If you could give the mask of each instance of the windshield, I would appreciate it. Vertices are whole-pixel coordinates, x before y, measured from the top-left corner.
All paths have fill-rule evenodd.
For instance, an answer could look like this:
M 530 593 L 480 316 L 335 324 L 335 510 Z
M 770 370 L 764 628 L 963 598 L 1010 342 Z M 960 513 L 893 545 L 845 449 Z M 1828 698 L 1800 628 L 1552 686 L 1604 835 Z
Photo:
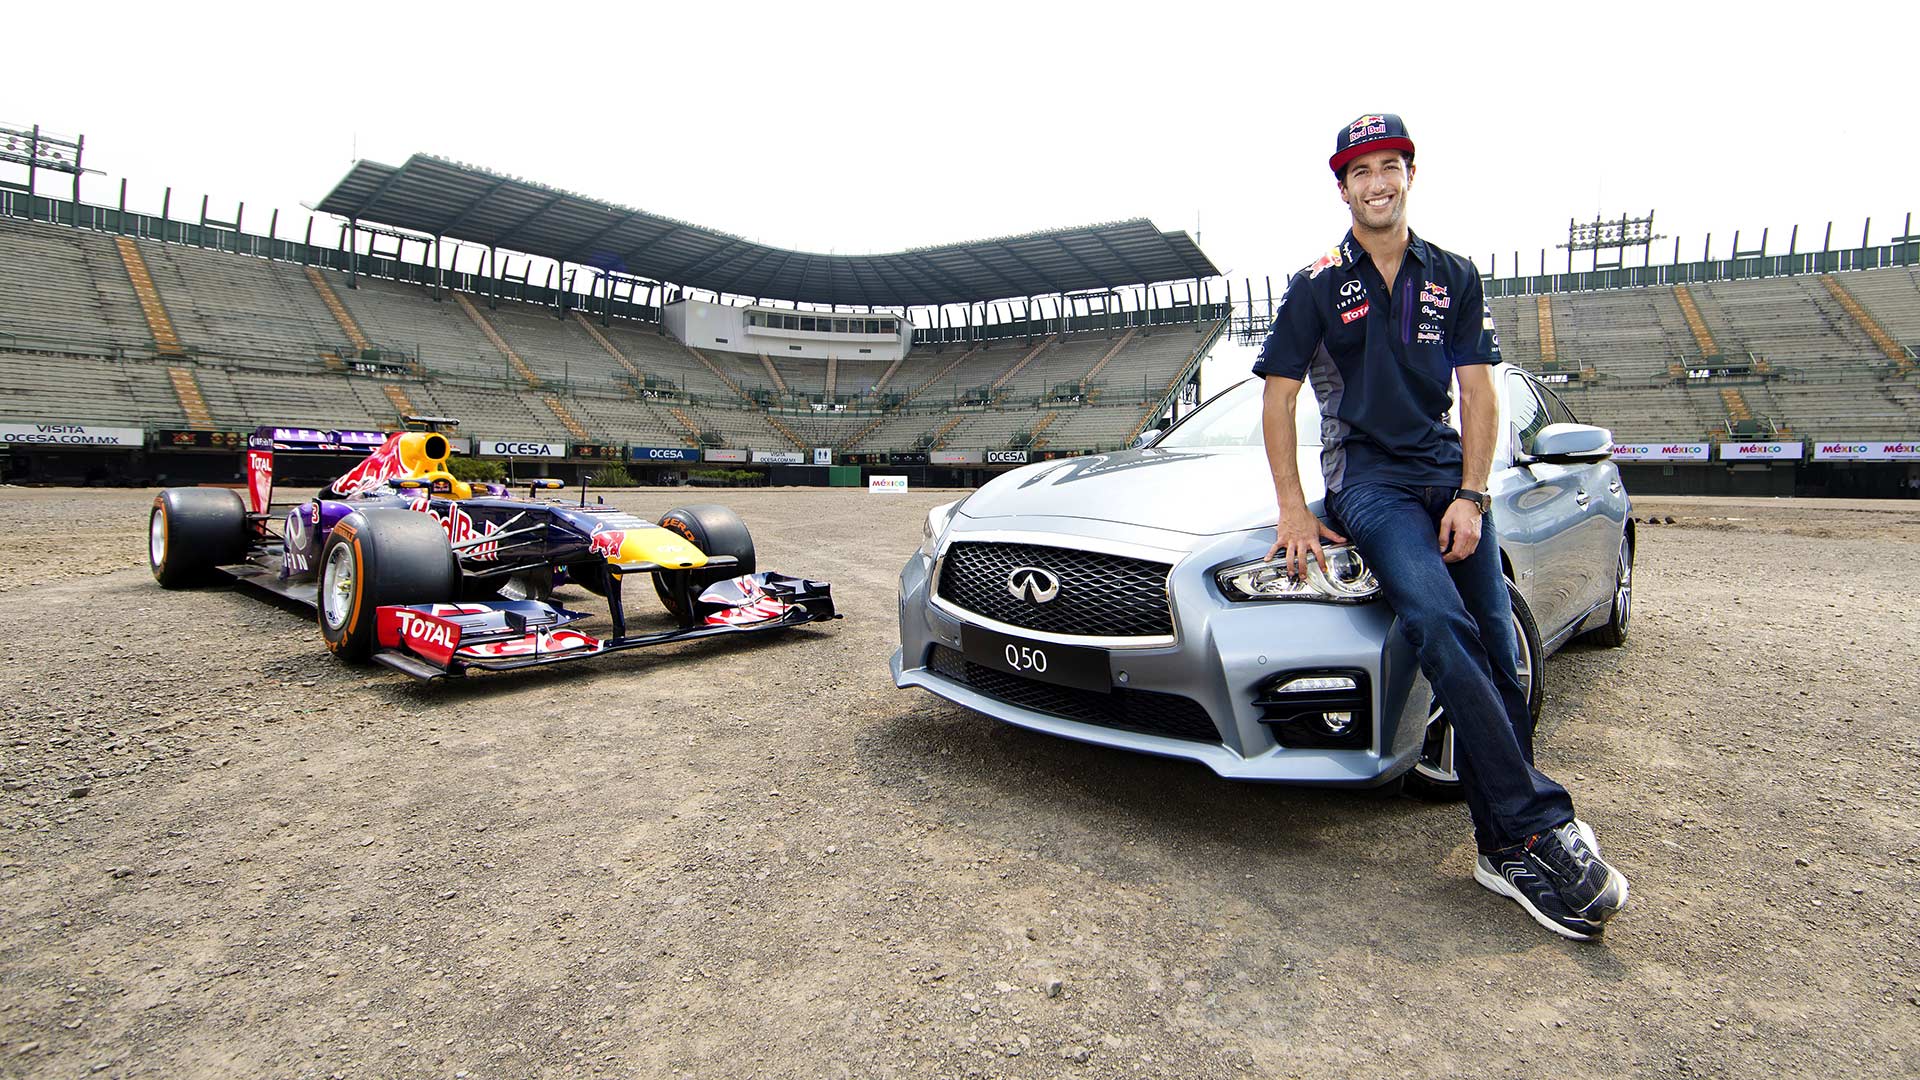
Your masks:
M 1242 381 L 1214 398 L 1183 420 L 1154 445 L 1159 448 L 1200 447 L 1262 447 L 1263 378 L 1253 377 Z M 1320 419 L 1317 398 L 1310 388 L 1303 388 L 1296 413 L 1297 442 L 1301 445 L 1319 445 Z

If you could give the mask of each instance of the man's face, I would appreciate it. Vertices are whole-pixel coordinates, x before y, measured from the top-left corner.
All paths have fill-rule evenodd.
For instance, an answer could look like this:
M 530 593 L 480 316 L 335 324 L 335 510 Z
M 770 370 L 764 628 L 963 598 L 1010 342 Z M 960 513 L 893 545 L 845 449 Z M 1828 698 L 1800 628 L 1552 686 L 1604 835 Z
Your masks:
M 1355 223 L 1367 229 L 1383 230 L 1396 228 L 1404 223 L 1407 198 L 1415 169 L 1398 150 L 1380 150 L 1361 156 L 1350 163 L 1340 185 L 1341 196 L 1349 207 Z

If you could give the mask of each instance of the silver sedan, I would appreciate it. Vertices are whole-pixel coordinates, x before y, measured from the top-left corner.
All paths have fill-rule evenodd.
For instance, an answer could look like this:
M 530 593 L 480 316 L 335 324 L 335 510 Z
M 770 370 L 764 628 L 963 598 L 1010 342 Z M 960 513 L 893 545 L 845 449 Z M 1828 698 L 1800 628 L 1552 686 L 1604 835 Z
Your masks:
M 1399 782 L 1442 797 L 1459 791 L 1451 731 L 1365 561 L 1344 545 L 1332 548 L 1331 573 L 1314 566 L 1300 583 L 1266 560 L 1277 516 L 1261 433 L 1261 380 L 1250 378 L 1217 396 L 1159 437 L 1126 452 L 1037 463 L 999 476 L 964 499 L 929 512 L 923 543 L 900 573 L 900 642 L 891 664 L 896 686 L 920 688 L 1011 724 L 1100 745 L 1191 760 L 1233 779 L 1360 787 Z M 1518 367 L 1499 366 L 1501 421 L 1490 488 L 1519 642 L 1518 670 L 1537 713 L 1544 658 L 1578 635 L 1609 646 L 1624 643 L 1631 613 L 1634 536 L 1629 501 L 1610 456 L 1611 433 L 1580 423 L 1549 389 Z M 1299 460 L 1311 510 L 1323 513 L 1316 444 L 1303 444 Z M 1312 394 L 1301 395 L 1302 438 L 1321 429 Z

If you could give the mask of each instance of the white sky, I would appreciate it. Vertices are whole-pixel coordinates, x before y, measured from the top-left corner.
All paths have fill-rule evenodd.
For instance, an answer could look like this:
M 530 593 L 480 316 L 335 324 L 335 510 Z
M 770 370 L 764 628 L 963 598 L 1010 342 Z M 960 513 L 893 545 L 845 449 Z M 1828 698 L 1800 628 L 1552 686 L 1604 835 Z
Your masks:
M 163 186 L 173 184 L 175 217 L 195 217 L 204 192 L 221 218 L 244 198 L 251 232 L 277 207 L 288 236 L 358 156 L 396 164 L 420 150 L 788 247 L 870 253 L 1140 216 L 1191 233 L 1230 278 L 1284 277 L 1337 240 L 1348 222 L 1325 165 L 1336 129 L 1361 111 L 1400 112 L 1420 149 L 1410 217 L 1423 236 L 1507 273 L 1515 248 L 1532 268 L 1574 217 L 1658 210 L 1657 229 L 1697 259 L 1707 232 L 1723 258 L 1736 228 L 1749 248 L 1765 225 L 1778 252 L 1797 222 L 1804 250 L 1832 219 L 1837 242 L 1858 243 L 1865 216 L 1882 243 L 1915 205 L 1920 143 L 1913 135 L 1911 52 L 1920 17 L 1902 3 L 1490 5 L 1451 0 L 1318 6 L 1206 4 L 541 5 L 506 4 L 157 5 L 59 33 L 57 14 L 31 48 L 12 48 L 0 77 L 0 123 L 88 136 L 86 199 L 110 204 L 126 176 L 131 207 L 157 211 Z

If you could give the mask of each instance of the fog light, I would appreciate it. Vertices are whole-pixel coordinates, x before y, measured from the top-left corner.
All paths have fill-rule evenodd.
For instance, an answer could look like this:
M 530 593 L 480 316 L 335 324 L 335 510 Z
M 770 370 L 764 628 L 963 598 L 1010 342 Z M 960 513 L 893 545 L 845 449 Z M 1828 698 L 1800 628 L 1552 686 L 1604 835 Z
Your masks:
M 1353 713 L 1349 711 L 1329 711 L 1320 714 L 1320 726 L 1328 735 L 1338 737 L 1346 734 L 1353 728 Z

